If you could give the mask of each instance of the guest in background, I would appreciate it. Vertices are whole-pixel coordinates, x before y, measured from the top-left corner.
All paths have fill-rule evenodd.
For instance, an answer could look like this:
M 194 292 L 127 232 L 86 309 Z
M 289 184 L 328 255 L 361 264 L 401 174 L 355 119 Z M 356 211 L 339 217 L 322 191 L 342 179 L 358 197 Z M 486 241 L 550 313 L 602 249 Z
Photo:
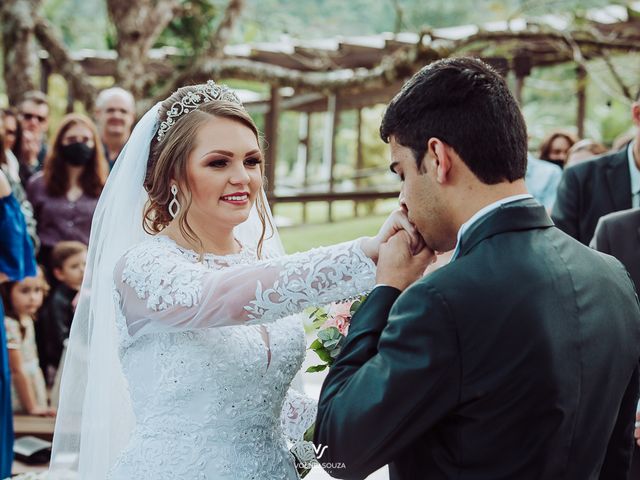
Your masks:
M 47 134 L 49 122 L 49 106 L 47 98 L 45 94 L 39 91 L 29 91 L 23 97 L 18 107 L 19 119 L 22 129 L 22 136 L 17 157 L 21 165 L 21 176 L 23 183 L 26 183 L 30 176 L 41 169 L 47 153 Z
M 10 148 L 11 139 L 7 140 L 7 132 L 13 131 L 14 135 L 18 127 L 17 118 L 8 110 L 3 110 L 0 114 L 0 145 L 4 144 L 5 148 L 0 148 L 0 168 L 6 176 L 14 196 L 20 205 L 21 210 L 25 218 L 27 229 L 36 253 L 38 252 L 40 243 L 37 234 L 37 224 L 34 215 L 33 208 L 27 197 L 19 175 L 19 166 L 17 161 Z
M 65 241 L 57 243 L 51 252 L 51 265 L 54 276 L 58 282 L 52 290 L 39 314 L 36 331 L 40 364 L 48 385 L 52 385 L 57 371 L 59 367 L 65 341 L 68 337 L 75 309 L 75 300 L 82 283 L 86 263 L 87 247 L 83 243 L 75 241 Z
M 569 150 L 578 140 L 576 136 L 569 132 L 562 130 L 555 130 L 548 134 L 540 145 L 539 158 L 552 163 L 564 169 Z
M 556 165 L 545 161 L 539 160 L 529 153 L 527 160 L 527 167 L 525 175 L 525 184 L 530 194 L 550 212 L 555 201 L 557 190 L 562 174 L 562 169 Z
M 569 150 L 565 167 L 569 167 L 601 155 L 607 152 L 607 148 L 603 145 L 591 139 L 582 139 L 575 143 Z
M 636 129 L 636 137 L 623 149 L 568 168 L 563 173 L 552 215 L 555 224 L 566 233 L 587 245 L 592 240 L 599 218 L 609 213 L 640 206 L 640 92 L 631 106 L 631 117 Z
M 615 257 L 625 266 L 636 288 L 636 292 L 640 292 L 640 208 L 636 208 L 618 212 L 614 212 L 604 216 L 599 219 L 594 236 L 590 243 L 591 247 Z M 636 446 L 634 449 L 630 479 L 640 479 L 640 447 Z
M 635 133 L 632 129 L 631 131 L 626 131 L 620 134 L 613 140 L 612 145 L 610 151 L 613 152 L 619 151 L 624 148 L 628 147 L 629 143 L 633 141 L 635 137 Z
M 108 174 L 108 166 L 104 157 L 96 127 L 87 116 L 76 114 L 70 114 L 64 117 L 52 143 L 50 154 L 45 163 L 44 171 L 35 175 L 29 182 L 27 188 L 28 197 L 33 205 L 38 226 L 38 234 L 42 244 L 38 259 L 45 266 L 48 280 L 53 284 L 55 280 L 52 274 L 50 259 L 51 251 L 59 241 L 73 240 L 88 244 L 93 213 Z
M 18 203 L 12 195 L 10 186 L 4 173 L 0 169 L 0 233 L 0 284 L 9 281 L 18 281 L 27 276 L 35 275 L 36 271 L 33 249 L 27 233 L 23 215 Z M 11 383 L 8 356 L 6 346 L 6 335 L 4 325 L 4 308 L 0 300 L 0 478 L 10 477 L 13 458 L 13 417 L 11 405 Z
M 129 138 L 135 118 L 135 101 L 133 95 L 128 91 L 118 87 L 114 87 L 101 91 L 96 100 L 95 117 L 102 143 L 104 147 L 105 154 L 110 168 L 112 168 L 120 152 Z
M 12 412 L 32 415 L 51 416 L 55 415 L 55 411 L 48 407 L 46 387 L 43 375 L 40 368 L 35 339 L 34 318 L 42 304 L 48 288 L 43 271 L 38 267 L 37 275 L 32 277 L 26 277 L 22 281 L 8 282 L 1 286 L 0 291 L 5 309 L 5 319 L 6 339 L 12 379 Z
M 7 169 L 5 173 L 12 182 L 20 182 L 19 169 L 19 162 L 12 150 L 16 143 L 16 139 L 19 132 L 19 125 L 17 111 L 11 108 L 7 108 L 5 109 L 0 109 L 0 121 L 2 121 L 4 128 L 4 141 L 2 142 L 4 146 L 4 152 Z

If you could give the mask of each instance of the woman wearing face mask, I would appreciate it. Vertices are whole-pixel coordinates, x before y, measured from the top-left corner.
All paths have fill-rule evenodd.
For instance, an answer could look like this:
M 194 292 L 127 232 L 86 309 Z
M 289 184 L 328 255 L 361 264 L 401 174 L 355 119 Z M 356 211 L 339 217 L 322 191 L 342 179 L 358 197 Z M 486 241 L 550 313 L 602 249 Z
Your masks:
M 92 217 L 108 174 L 108 166 L 101 148 L 95 148 L 99 143 L 99 137 L 95 125 L 88 117 L 78 114 L 69 114 L 63 118 L 60 126 L 55 136 L 42 172 L 34 175 L 27 184 L 27 195 L 33 206 L 38 226 L 38 232 L 42 245 L 38 257 L 39 263 L 45 266 L 49 282 L 53 281 L 49 261 L 52 248 L 60 241 L 76 240 L 88 244 Z

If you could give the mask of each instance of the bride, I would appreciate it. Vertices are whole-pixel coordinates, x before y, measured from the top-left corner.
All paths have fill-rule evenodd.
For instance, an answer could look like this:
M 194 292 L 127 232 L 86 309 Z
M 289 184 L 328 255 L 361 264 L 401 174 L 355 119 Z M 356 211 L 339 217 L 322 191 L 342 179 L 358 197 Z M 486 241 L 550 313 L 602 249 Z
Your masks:
M 232 91 L 211 81 L 205 84 L 182 88 L 142 117 L 116 164 L 98 204 L 92 227 L 87 271 L 72 329 L 63 375 L 60 403 L 54 438 L 50 478 L 113 479 L 298 479 L 286 442 L 300 440 L 315 420 L 316 402 L 289 387 L 305 355 L 304 330 L 298 314 L 308 306 L 325 304 L 360 294 L 373 287 L 378 247 L 400 228 L 416 233 L 400 210 L 391 215 L 376 236 L 285 257 L 264 196 L 259 131 Z

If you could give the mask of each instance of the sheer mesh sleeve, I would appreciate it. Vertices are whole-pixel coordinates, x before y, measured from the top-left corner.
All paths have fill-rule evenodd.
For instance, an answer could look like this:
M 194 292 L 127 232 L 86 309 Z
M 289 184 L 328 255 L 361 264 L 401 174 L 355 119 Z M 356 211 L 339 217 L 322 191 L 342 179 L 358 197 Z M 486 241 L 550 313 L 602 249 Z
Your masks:
M 213 270 L 200 262 L 193 262 L 159 242 L 148 241 L 140 244 L 128 251 L 119 261 L 114 271 L 114 281 L 128 333 L 132 336 L 167 330 L 183 330 L 249 323 L 265 323 L 296 313 L 311 305 L 320 305 L 355 296 L 372 288 L 375 280 L 375 265 L 362 251 L 359 240 L 245 265 L 237 265 Z
M 289 388 L 283 406 L 280 419 L 282 428 L 285 435 L 290 441 L 294 442 L 303 440 L 304 434 L 314 423 L 317 415 L 317 401 L 301 393 L 293 388 Z

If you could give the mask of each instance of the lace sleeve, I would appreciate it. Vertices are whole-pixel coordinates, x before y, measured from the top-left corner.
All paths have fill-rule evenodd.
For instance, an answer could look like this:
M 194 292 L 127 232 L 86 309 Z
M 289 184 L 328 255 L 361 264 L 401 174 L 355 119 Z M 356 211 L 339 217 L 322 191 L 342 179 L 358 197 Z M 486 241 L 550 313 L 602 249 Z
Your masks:
M 151 241 L 140 244 L 129 251 L 120 259 L 114 271 L 115 285 L 129 336 L 155 331 L 180 330 L 272 321 L 301 311 L 308 306 L 325 304 L 357 295 L 372 288 L 375 278 L 375 265 L 361 250 L 359 240 L 274 259 L 259 261 L 253 264 L 212 269 L 199 262 L 192 262 L 158 242 Z
M 304 434 L 314 423 L 317 415 L 317 401 L 312 398 L 305 395 L 290 387 L 285 398 L 280 418 L 282 429 L 287 439 L 294 442 L 303 440 Z

